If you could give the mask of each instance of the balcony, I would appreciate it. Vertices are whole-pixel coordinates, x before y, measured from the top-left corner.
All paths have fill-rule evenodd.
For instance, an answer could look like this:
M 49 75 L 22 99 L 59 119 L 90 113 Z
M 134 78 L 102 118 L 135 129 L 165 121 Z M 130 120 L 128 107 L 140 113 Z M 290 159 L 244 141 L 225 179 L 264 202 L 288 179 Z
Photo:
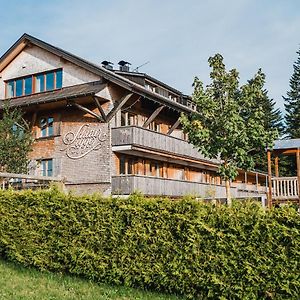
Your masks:
M 167 154 L 178 158 L 187 159 L 205 162 L 207 164 L 215 168 L 218 160 L 208 160 L 195 149 L 192 145 L 185 141 L 181 139 L 175 137 L 160 133 L 149 130 L 141 127 L 133 126 L 122 127 L 112 128 L 112 141 L 113 151 L 127 149 L 121 146 L 129 145 L 133 147 L 129 150 L 148 150 L 156 151 L 161 154 Z
M 119 195 L 128 195 L 136 191 L 139 191 L 146 195 L 152 196 L 153 195 L 159 195 L 175 197 L 187 195 L 195 195 L 199 197 L 206 198 L 225 198 L 226 194 L 225 187 L 220 185 L 216 185 L 210 184 L 193 182 L 178 180 L 154 177 L 143 176 L 139 175 L 126 175 L 122 176 L 112 176 L 112 194 Z M 237 188 L 232 187 L 231 191 L 233 197 L 237 197 Z
M 221 185 L 202 183 L 171 179 L 136 175 L 121 175 L 121 176 L 112 176 L 112 194 L 117 195 L 129 195 L 136 191 L 139 191 L 146 195 L 151 196 L 158 195 L 174 197 L 178 197 L 186 195 L 193 195 L 202 198 L 226 198 L 226 193 L 225 186 Z M 231 188 L 231 194 L 233 198 L 264 198 L 267 190 L 266 187 L 254 185 L 234 184 Z

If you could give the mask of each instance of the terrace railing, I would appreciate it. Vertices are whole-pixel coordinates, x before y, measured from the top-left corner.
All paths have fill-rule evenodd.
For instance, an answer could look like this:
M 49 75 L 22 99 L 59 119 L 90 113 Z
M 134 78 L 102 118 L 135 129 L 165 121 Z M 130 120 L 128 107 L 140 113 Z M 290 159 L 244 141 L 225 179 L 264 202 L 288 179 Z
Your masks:
M 298 199 L 299 197 L 299 192 L 298 181 L 297 177 L 273 177 L 272 180 L 272 198 L 278 200 L 287 200 Z

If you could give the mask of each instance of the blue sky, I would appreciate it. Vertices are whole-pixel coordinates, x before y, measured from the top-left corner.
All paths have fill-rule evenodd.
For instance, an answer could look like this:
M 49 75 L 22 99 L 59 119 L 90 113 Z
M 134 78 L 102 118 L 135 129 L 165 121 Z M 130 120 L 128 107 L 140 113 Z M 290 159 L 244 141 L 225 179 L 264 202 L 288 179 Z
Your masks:
M 300 0 L 213 0 L 209 1 L 195 0 L 160 0 L 113 0 L 107 1 L 97 0 L 46 0 L 42 1 L 34 0 L 0 0 L 1 7 L 0 14 L 0 51 L 1 55 L 25 32 L 96 63 L 106 60 L 114 62 L 116 67 L 118 61 L 123 59 L 131 62 L 134 68 L 148 61 L 150 62 L 139 70 L 155 77 L 188 94 L 192 92 L 192 84 L 194 76 L 198 76 L 205 83 L 209 83 L 209 71 L 207 59 L 215 53 L 222 53 L 227 69 L 236 68 L 240 72 L 241 84 L 252 77 L 260 67 L 266 75 L 266 87 L 279 108 L 283 109 L 282 95 L 285 95 L 289 87 L 289 80 L 293 70 L 292 65 L 297 57 L 296 53 L 300 45 Z

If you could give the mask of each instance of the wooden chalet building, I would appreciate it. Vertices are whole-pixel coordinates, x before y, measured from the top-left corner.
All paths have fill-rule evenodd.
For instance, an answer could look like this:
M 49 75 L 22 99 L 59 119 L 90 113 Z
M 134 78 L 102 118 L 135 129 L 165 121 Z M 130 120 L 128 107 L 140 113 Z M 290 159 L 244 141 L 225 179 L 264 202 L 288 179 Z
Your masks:
M 121 61 L 119 70 L 113 70 L 110 63 L 105 61 L 100 65 L 94 64 L 72 54 L 29 35 L 25 33 L 0 59 L 0 102 L 9 101 L 11 106 L 22 108 L 31 127 L 35 140 L 29 167 L 29 174 L 63 178 L 67 189 L 73 189 L 79 192 L 100 192 L 107 194 L 127 195 L 137 190 L 147 195 L 166 195 L 175 197 L 187 194 L 193 194 L 203 197 L 225 197 L 225 188 L 217 174 L 218 161 L 209 160 L 204 157 L 186 141 L 187 137 L 183 133 L 178 119 L 181 113 L 191 113 L 197 108 L 188 96 L 160 81 L 145 74 L 130 71 L 127 62 Z M 257 172 L 241 173 L 232 187 L 232 195 L 236 197 L 264 195 L 266 191 L 266 175 Z

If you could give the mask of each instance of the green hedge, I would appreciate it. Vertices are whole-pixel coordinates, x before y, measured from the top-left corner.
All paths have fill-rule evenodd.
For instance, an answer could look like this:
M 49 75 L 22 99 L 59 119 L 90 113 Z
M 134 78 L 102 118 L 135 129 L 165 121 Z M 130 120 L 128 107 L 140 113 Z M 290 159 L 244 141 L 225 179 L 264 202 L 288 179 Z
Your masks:
M 265 212 L 257 205 L 253 203 L 236 204 L 231 208 L 200 203 L 192 199 L 173 201 L 166 199 L 146 199 L 136 194 L 127 199 L 113 199 L 96 196 L 76 197 L 72 195 L 65 195 L 54 189 L 43 191 L 4 191 L 0 192 L 0 255 L 4 258 L 41 269 L 75 274 L 103 282 L 159 290 L 171 293 L 183 294 L 191 298 L 220 299 L 299 299 L 300 291 L 300 217 L 294 208 L 288 207 Z

